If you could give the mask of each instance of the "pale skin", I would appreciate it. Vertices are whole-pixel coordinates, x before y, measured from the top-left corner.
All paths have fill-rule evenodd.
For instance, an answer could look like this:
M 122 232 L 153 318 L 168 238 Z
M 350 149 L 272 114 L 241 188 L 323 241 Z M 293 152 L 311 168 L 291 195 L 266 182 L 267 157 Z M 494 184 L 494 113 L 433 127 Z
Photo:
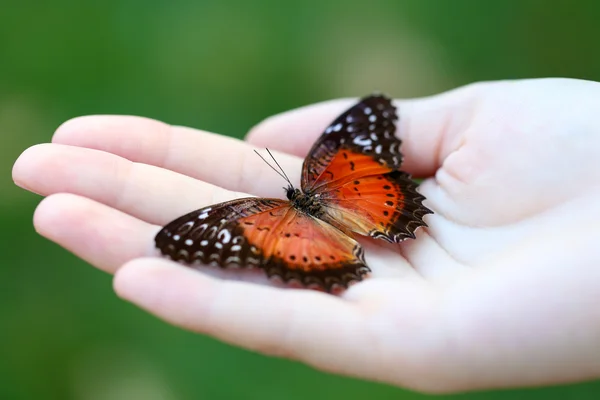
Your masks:
M 46 197 L 35 211 L 34 222 L 37 231 L 98 268 L 113 274 L 116 294 L 172 324 L 265 354 L 292 358 L 324 371 L 392 384 L 425 392 L 450 392 L 577 382 L 600 378 L 600 83 L 563 79 L 540 79 L 476 84 L 428 98 L 397 101 L 400 118 L 398 136 L 403 140 L 404 170 L 425 179 L 420 189 L 434 213 L 425 218 L 430 228 L 418 230 L 417 239 L 393 245 L 360 238 L 373 275 L 338 296 L 310 290 L 284 288 L 270 283 L 261 273 L 221 273 L 205 268 L 195 270 L 155 256 L 152 239 L 162 225 L 191 210 L 249 194 L 283 198 L 283 181 L 252 152 L 269 147 L 297 186 L 303 157 L 328 123 L 357 99 L 336 100 L 302 108 L 267 119 L 252 130 L 245 141 L 137 117 L 89 116 L 68 121 L 57 130 L 51 142 L 27 149 L 14 164 L 13 175 L 16 184 Z

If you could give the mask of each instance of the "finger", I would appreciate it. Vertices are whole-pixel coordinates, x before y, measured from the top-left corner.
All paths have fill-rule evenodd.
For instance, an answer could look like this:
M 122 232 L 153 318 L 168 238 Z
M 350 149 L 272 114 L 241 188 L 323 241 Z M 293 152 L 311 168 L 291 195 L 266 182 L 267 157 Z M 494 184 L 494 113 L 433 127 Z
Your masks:
M 34 215 L 34 225 L 39 234 L 60 245 L 91 264 L 105 271 L 112 273 L 127 261 L 144 256 L 160 256 L 154 245 L 154 237 L 160 228 L 158 225 L 146 222 L 111 207 L 81 196 L 65 193 L 57 193 L 49 196 L 39 204 Z M 410 266 L 398 263 L 391 252 L 381 251 L 379 257 L 368 258 L 373 271 L 371 277 L 399 277 L 405 279 L 415 275 Z M 204 272 L 216 277 L 271 285 L 282 286 L 281 282 L 272 282 L 261 270 L 241 271 L 230 269 L 211 268 L 203 266 L 199 268 Z
M 70 120 L 58 128 L 53 138 L 53 143 L 90 148 L 112 153 L 132 161 L 161 167 L 208 182 L 225 189 L 249 193 L 268 197 L 281 196 L 283 180 L 254 153 L 254 147 L 240 140 L 203 131 L 180 127 L 175 127 L 147 118 L 128 116 L 87 116 Z M 275 156 L 294 184 L 299 183 L 300 169 L 300 161 L 297 157 L 274 152 Z
M 119 296 L 135 304 L 177 326 L 216 337 L 221 340 L 259 352 L 305 361 L 320 368 L 337 372 L 348 372 L 348 366 L 360 361 L 361 366 L 365 364 L 371 340 L 364 328 L 362 315 L 348 303 L 336 297 L 313 291 L 280 289 L 215 279 L 158 259 L 137 259 L 125 265 L 115 276 L 114 287 Z
M 176 217 L 207 205 L 245 196 L 247 195 L 222 189 L 216 186 L 161 168 L 145 164 L 136 163 L 107 152 L 70 146 L 51 144 L 45 144 L 29 148 L 19 157 L 13 169 L 13 178 L 17 184 L 42 195 L 50 195 L 56 193 L 71 193 L 86 197 L 120 210 L 142 220 L 153 224 L 162 225 Z
M 434 336 L 440 336 L 430 323 L 433 308 L 429 289 L 408 285 L 393 286 L 383 282 L 380 288 L 374 280 L 369 291 L 368 284 L 354 286 L 346 292 L 348 300 L 315 291 L 281 289 L 217 280 L 158 259 L 137 259 L 125 265 L 115 276 L 114 286 L 118 295 L 169 322 L 180 327 L 212 336 L 229 343 L 263 353 L 299 360 L 326 371 L 414 387 L 440 387 L 445 384 L 435 372 L 436 366 L 431 357 L 440 355 Z M 387 289 L 395 302 L 381 296 Z M 383 312 L 391 304 L 395 310 L 389 314 Z
M 38 206 L 34 215 L 34 225 L 38 233 L 65 248 L 84 260 L 105 272 L 114 273 L 125 263 L 137 258 L 151 256 L 159 257 L 159 253 L 154 247 L 154 237 L 160 228 L 158 226 L 146 223 L 114 209 L 86 198 L 70 194 L 63 193 L 48 196 Z M 267 285 L 282 285 L 270 281 L 261 270 L 226 270 L 216 267 L 201 266 L 202 272 L 221 279 L 240 280 Z
M 136 304 L 176 325 L 192 330 L 217 336 L 221 339 L 263 352 L 291 357 L 303 352 L 291 343 L 286 342 L 300 340 L 294 329 L 309 329 L 309 325 L 324 321 L 321 315 L 338 315 L 341 323 L 348 327 L 356 322 L 357 317 L 347 304 L 336 297 L 313 291 L 276 289 L 216 280 L 164 260 L 150 258 L 135 260 L 125 265 L 115 277 L 114 286 L 118 295 Z M 311 314 L 311 321 L 305 321 L 307 314 Z M 311 310 L 310 313 L 302 312 L 303 309 Z
M 416 99 L 395 101 L 399 116 L 397 135 L 403 141 L 402 150 L 405 157 L 403 169 L 417 176 L 432 176 L 441 165 L 446 156 L 456 149 L 460 144 L 460 133 L 469 123 L 476 97 L 484 85 L 472 85 L 431 97 Z M 358 99 L 345 99 L 325 102 L 301 108 L 270 117 L 252 129 L 246 138 L 248 142 L 258 147 L 268 146 L 277 150 L 303 157 L 329 124 L 340 114 L 353 105 Z
M 34 215 L 34 225 L 37 232 L 41 235 L 65 248 L 86 261 L 107 272 L 112 273 L 121 265 L 131 259 L 152 255 L 153 236 L 158 232 L 158 227 L 86 198 L 70 194 L 55 194 L 44 199 L 38 206 Z

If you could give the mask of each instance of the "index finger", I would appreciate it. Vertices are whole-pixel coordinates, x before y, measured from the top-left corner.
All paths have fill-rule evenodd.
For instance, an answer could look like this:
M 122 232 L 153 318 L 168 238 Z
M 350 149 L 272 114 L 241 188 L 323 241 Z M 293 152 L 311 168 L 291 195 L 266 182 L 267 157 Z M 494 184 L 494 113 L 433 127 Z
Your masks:
M 253 152 L 254 148 L 241 140 L 205 131 L 170 125 L 153 119 L 131 116 L 105 115 L 95 115 L 75 118 L 66 122 L 58 128 L 53 138 L 52 143 L 98 150 L 113 154 L 131 161 L 155 166 L 170 170 L 231 191 L 242 192 L 265 197 L 281 197 L 283 180 Z M 294 183 L 299 181 L 300 169 L 300 160 L 296 157 L 285 154 L 274 152 L 275 157 Z

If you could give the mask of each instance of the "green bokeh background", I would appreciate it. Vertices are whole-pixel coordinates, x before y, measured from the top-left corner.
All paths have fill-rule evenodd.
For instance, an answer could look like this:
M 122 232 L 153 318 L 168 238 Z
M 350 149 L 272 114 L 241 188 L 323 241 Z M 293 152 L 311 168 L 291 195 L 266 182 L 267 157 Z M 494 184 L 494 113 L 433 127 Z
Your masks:
M 371 0 L 335 2 L 326 0 L 291 3 L 280 1 L 145 1 L 137 0 L 0 2 L 0 246 L 2 253 L 0 275 L 0 399 L 180 400 L 185 399 L 421 399 L 429 397 L 397 388 L 328 375 L 293 362 L 269 358 L 237 349 L 208 338 L 176 329 L 117 299 L 111 289 L 111 278 L 34 233 L 31 221 L 39 197 L 15 187 L 10 177 L 11 165 L 22 150 L 33 144 L 50 141 L 54 129 L 66 119 L 85 114 L 112 113 L 141 115 L 239 137 L 263 118 L 294 107 L 339 96 L 360 96 L 378 89 L 396 97 L 424 96 L 479 80 L 559 76 L 600 80 L 600 1 Z M 447 396 L 468 399 L 600 399 L 600 382 L 568 386 Z

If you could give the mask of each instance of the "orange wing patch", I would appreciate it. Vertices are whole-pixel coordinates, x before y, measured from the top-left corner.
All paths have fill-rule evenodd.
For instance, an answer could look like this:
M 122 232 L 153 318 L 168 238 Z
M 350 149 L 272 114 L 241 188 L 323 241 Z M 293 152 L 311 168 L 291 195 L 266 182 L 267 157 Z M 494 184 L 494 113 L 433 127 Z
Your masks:
M 407 173 L 396 171 L 388 174 L 364 177 L 347 182 L 342 186 L 322 194 L 327 215 L 323 219 L 345 231 L 349 230 L 360 234 L 382 239 L 391 242 L 399 242 L 407 238 L 415 238 L 414 231 L 421 226 L 427 226 L 423 220 L 423 216 L 432 212 L 422 205 L 423 196 L 416 191 L 417 184 L 413 182 Z
M 243 234 L 250 246 L 260 249 L 262 257 L 265 261 L 263 266 L 269 276 L 279 276 L 285 281 L 295 280 L 307 286 L 313 285 L 330 290 L 335 284 L 345 287 L 352 281 L 359 281 L 370 271 L 364 262 L 362 249 L 356 241 L 331 225 L 289 207 L 288 206 L 243 218 L 238 221 L 243 230 Z
M 372 175 L 385 174 L 391 172 L 391 168 L 374 158 L 370 155 L 358 153 L 345 148 L 342 148 L 331 158 L 327 167 L 315 181 L 313 182 L 308 190 L 317 191 L 327 190 L 326 188 L 338 187 L 362 177 Z

